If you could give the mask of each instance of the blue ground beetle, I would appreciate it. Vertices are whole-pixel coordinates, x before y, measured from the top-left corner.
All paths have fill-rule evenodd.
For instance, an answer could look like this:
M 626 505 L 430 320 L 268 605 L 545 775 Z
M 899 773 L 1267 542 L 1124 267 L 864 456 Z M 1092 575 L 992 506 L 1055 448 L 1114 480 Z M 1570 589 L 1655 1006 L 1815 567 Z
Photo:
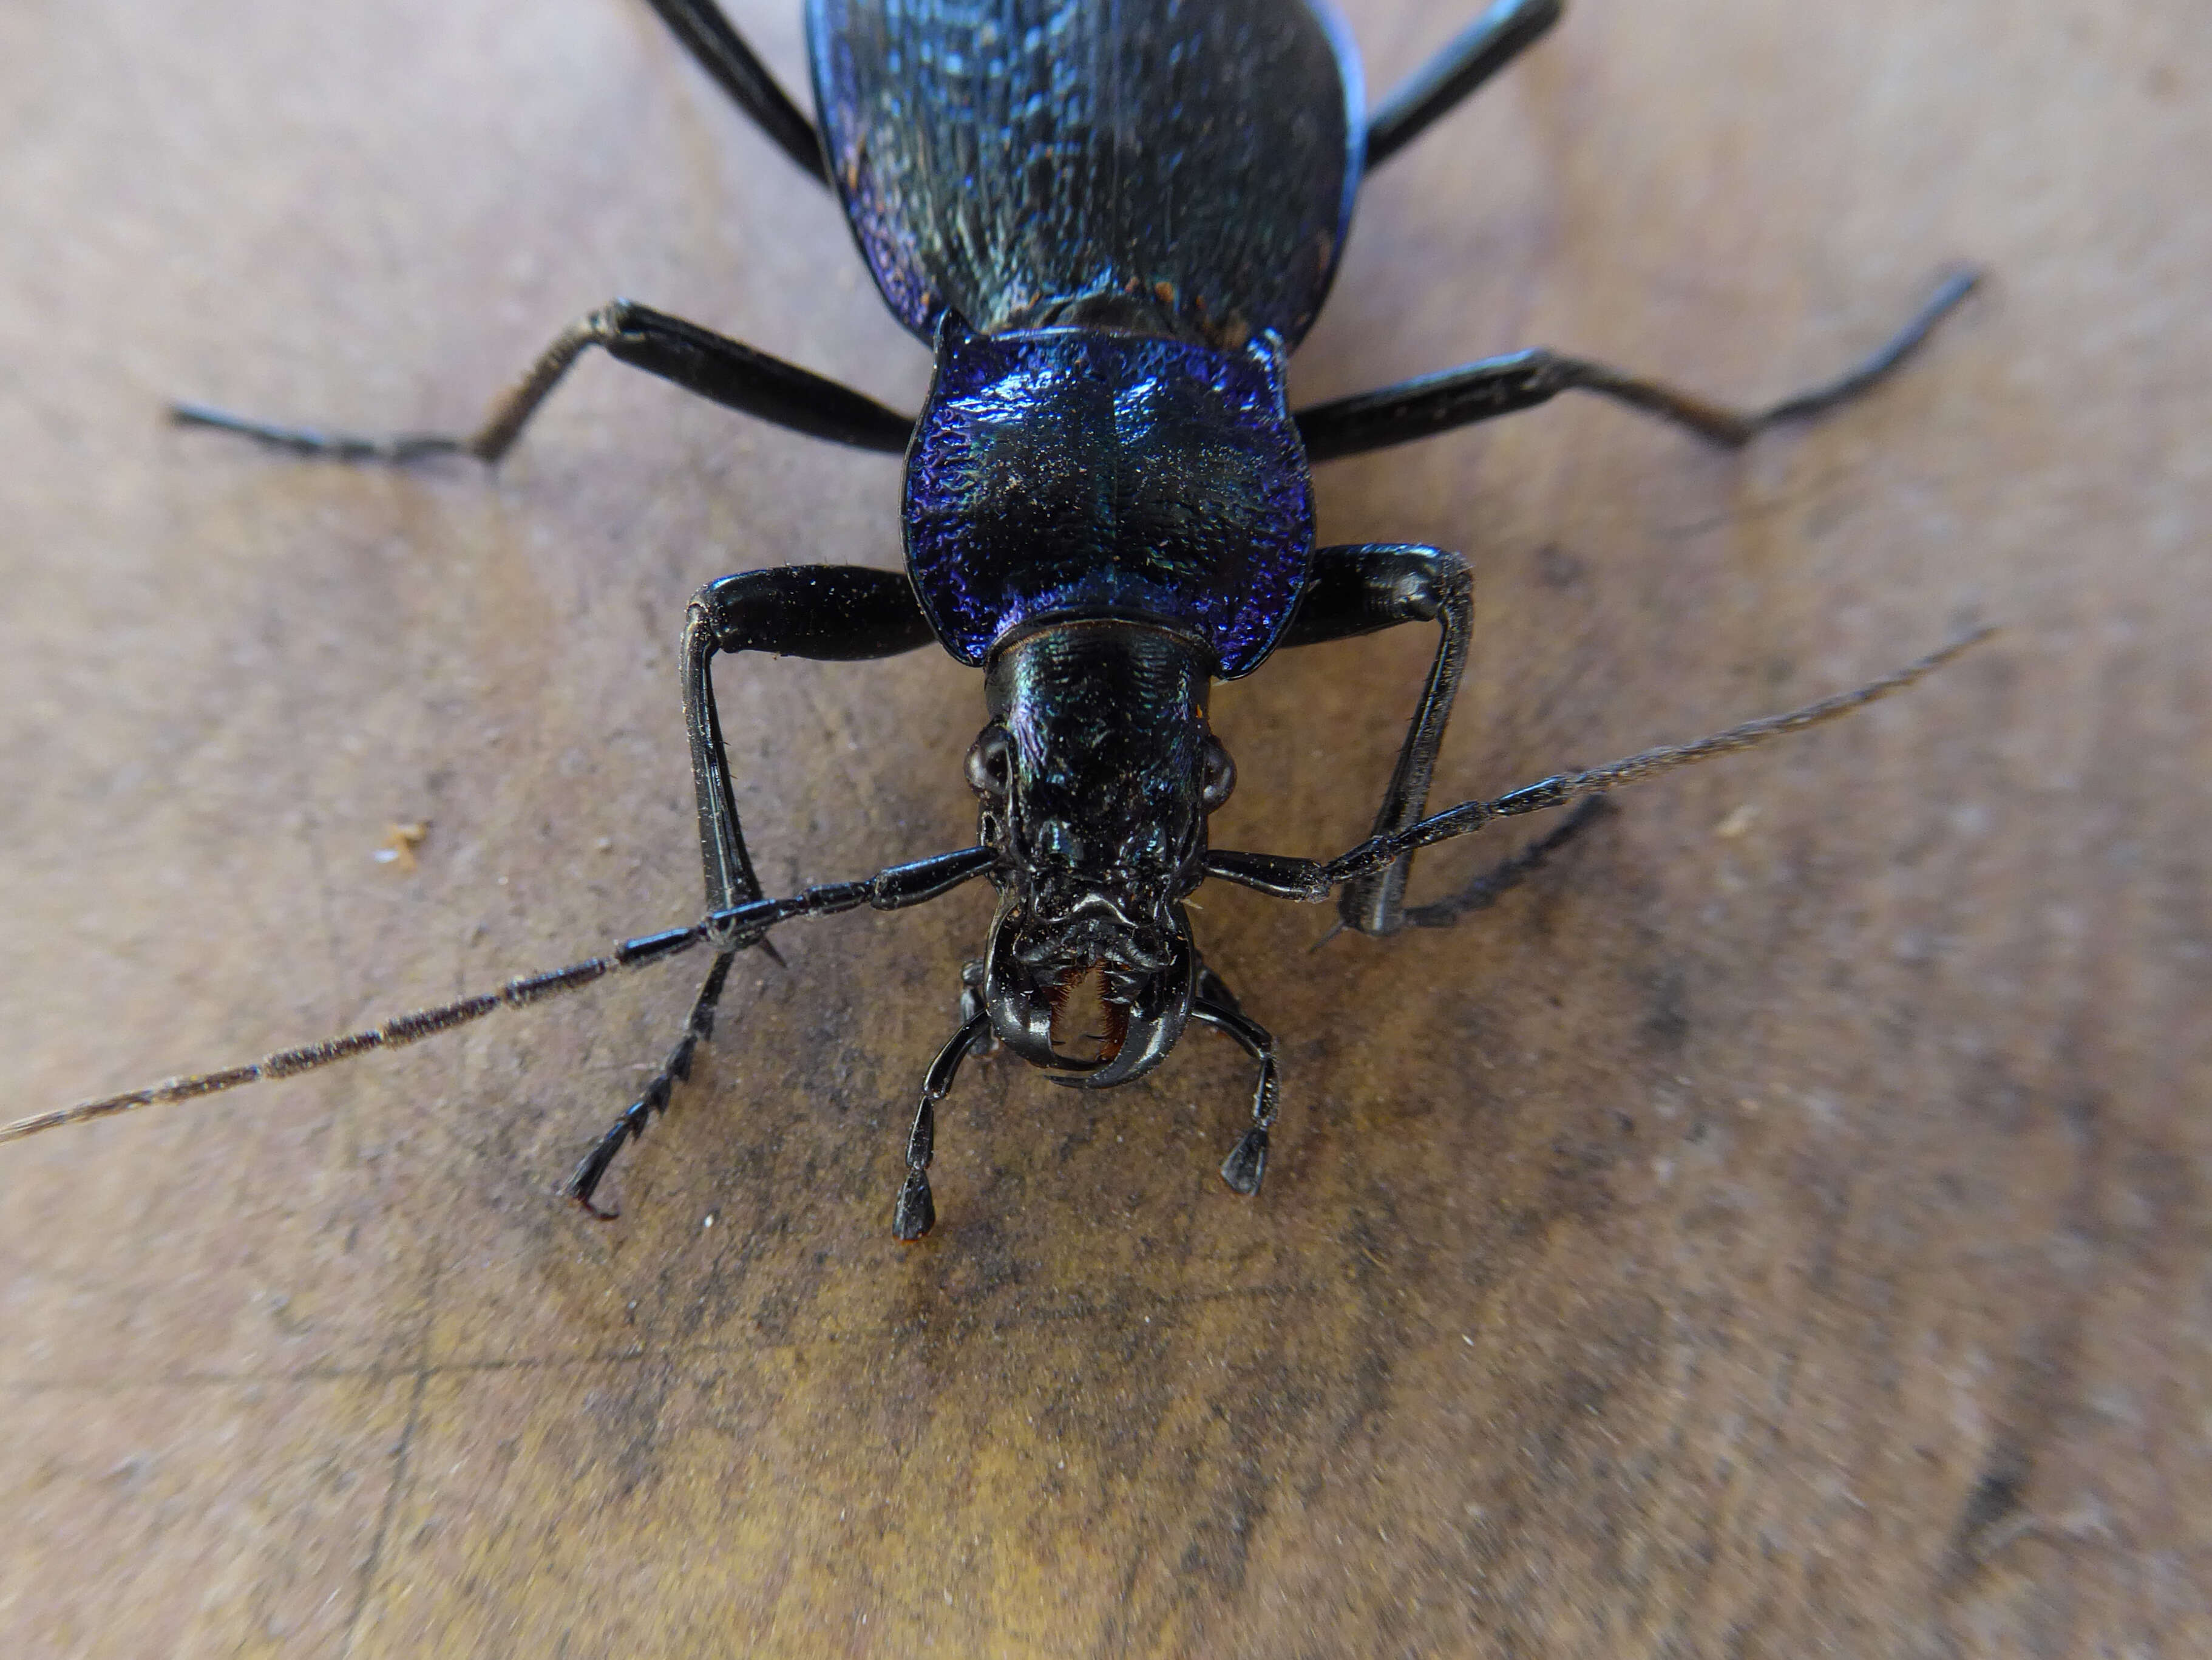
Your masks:
M 734 956 L 795 916 L 915 904 L 986 875 L 1000 892 L 985 956 L 964 972 L 962 1023 L 928 1070 L 910 1132 L 894 1231 L 910 1241 L 931 1229 L 933 1111 L 966 1055 L 999 1042 L 1066 1084 L 1107 1088 L 1156 1067 L 1193 1020 L 1227 1034 L 1259 1067 L 1250 1125 L 1221 1168 L 1238 1194 L 1261 1187 L 1278 1099 L 1275 1043 L 1200 957 L 1183 901 L 1209 877 L 1298 901 L 1336 899 L 1340 926 L 1374 936 L 1449 922 L 1525 878 L 1583 826 L 1607 789 L 1844 713 L 1910 683 L 1967 642 L 1850 693 L 1709 738 L 1425 817 L 1432 769 L 1469 646 L 1470 580 L 1456 553 L 1383 543 L 1316 549 L 1310 465 L 1527 408 L 1572 388 L 1622 401 L 1727 446 L 1856 396 L 1901 362 L 1973 284 L 1954 274 L 1882 350 L 1826 385 L 1759 412 L 1737 412 L 1598 363 L 1534 350 L 1294 412 L 1284 370 L 1331 287 L 1361 180 L 1550 28 L 1559 0 L 1500 0 L 1370 115 L 1353 43 L 1326 0 L 806 0 L 816 125 L 785 94 L 711 0 L 648 0 L 698 64 L 797 165 L 836 192 L 885 303 L 935 354 L 935 379 L 918 418 L 680 319 L 618 299 L 566 329 L 472 435 L 358 437 L 271 424 L 189 404 L 175 416 L 309 455 L 395 463 L 448 453 L 496 462 L 576 357 L 591 347 L 745 413 L 846 445 L 904 454 L 904 572 L 824 564 L 748 571 L 709 584 L 691 601 L 682 638 L 682 686 L 697 795 L 708 914 L 694 926 L 623 942 L 608 955 L 345 1037 L 21 1122 L 5 1136 L 295 1073 L 424 1036 L 706 943 L 713 959 L 681 1037 L 651 1083 L 580 1164 L 568 1190 L 589 1209 L 617 1152 L 664 1109 L 706 1039 Z M 837 661 L 882 658 L 935 643 L 983 673 L 988 719 L 964 764 L 980 809 L 976 846 L 779 899 L 763 896 L 736 813 L 709 667 L 716 654 L 750 651 Z M 1368 841 L 1329 862 L 1211 848 L 1207 817 L 1230 796 L 1236 769 L 1207 722 L 1211 683 L 1250 673 L 1273 652 L 1414 622 L 1438 627 L 1437 651 Z M 1409 909 L 1403 896 L 1414 850 L 1507 816 L 1580 803 L 1558 829 L 1454 897 Z

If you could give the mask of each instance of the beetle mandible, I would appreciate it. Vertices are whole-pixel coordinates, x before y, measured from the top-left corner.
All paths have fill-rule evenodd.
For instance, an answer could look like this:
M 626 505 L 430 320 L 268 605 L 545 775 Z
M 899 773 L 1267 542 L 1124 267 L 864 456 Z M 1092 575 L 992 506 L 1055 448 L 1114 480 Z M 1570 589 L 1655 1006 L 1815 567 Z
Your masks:
M 15 1122 L 0 1139 L 324 1066 L 708 945 L 713 958 L 681 1037 L 647 1088 L 580 1162 L 568 1191 L 588 1209 L 617 1152 L 665 1107 L 707 1038 L 734 957 L 796 916 L 919 903 L 985 875 L 1000 892 L 984 958 L 964 970 L 961 1024 L 927 1071 L 910 1131 L 893 1231 L 913 1241 L 932 1228 L 933 1112 L 965 1057 L 997 1042 L 1070 1085 L 1109 1088 L 1157 1067 L 1194 1020 L 1227 1034 L 1259 1067 L 1250 1122 L 1220 1171 L 1238 1194 L 1261 1188 L 1278 1100 L 1275 1042 L 1200 958 L 1183 902 L 1208 877 L 1309 903 L 1336 897 L 1340 927 L 1374 936 L 1451 922 L 1525 878 L 1581 829 L 1609 789 L 1842 714 L 1903 687 L 1981 636 L 1973 634 L 1859 690 L 1711 736 L 1427 816 L 1431 777 L 1468 650 L 1472 584 L 1456 553 L 1382 543 L 1316 549 L 1310 465 L 1531 407 L 1569 389 L 1601 394 L 1730 447 L 1857 396 L 1899 366 L 1975 283 L 1954 273 L 1887 345 L 1832 380 L 1759 411 L 1737 411 L 1598 362 L 1533 350 L 1293 412 L 1283 376 L 1332 284 L 1361 180 L 1553 27 L 1560 0 L 1499 0 L 1370 115 L 1353 42 L 1328 0 L 807 0 L 816 126 L 782 91 L 711 0 L 648 0 L 701 66 L 795 163 L 836 192 L 885 303 L 935 354 L 933 386 L 918 418 L 684 320 L 617 299 L 565 329 L 471 435 L 356 436 L 268 423 L 190 404 L 173 415 L 307 455 L 392 463 L 456 453 L 496 463 L 575 359 L 591 347 L 743 412 L 839 443 L 904 454 L 904 572 L 818 564 L 745 572 L 708 585 L 690 604 L 680 655 L 708 911 L 694 925 L 623 942 L 605 955 L 350 1035 Z M 983 673 L 988 719 L 963 769 L 980 804 L 976 846 L 780 899 L 764 897 L 738 823 L 709 666 L 717 654 L 750 651 L 836 661 L 883 658 L 935 643 Z M 1368 841 L 1330 861 L 1211 848 L 1206 821 L 1234 787 L 1235 766 L 1207 722 L 1212 682 L 1249 674 L 1274 651 L 1416 623 L 1437 626 L 1437 649 Z M 1414 851 L 1505 817 L 1579 802 L 1559 828 L 1451 898 L 1409 909 L 1404 895 Z

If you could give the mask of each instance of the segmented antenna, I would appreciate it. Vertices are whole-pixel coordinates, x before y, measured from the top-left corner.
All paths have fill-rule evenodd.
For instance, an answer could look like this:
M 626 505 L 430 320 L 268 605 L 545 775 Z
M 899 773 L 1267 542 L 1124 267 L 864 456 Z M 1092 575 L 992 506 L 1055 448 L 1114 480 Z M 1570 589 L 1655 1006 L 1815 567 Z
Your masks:
M 658 963 L 709 939 L 721 951 L 731 952 L 765 943 L 769 928 L 798 917 L 833 914 L 867 906 L 891 910 L 933 898 L 989 868 L 996 856 L 988 848 L 972 848 L 884 869 L 867 879 L 812 886 L 789 898 L 759 898 L 714 911 L 691 925 L 619 942 L 609 953 L 551 971 L 513 979 L 500 989 L 398 1017 L 374 1027 L 276 1053 L 250 1064 L 171 1079 L 144 1088 L 18 1120 L 0 1127 L 0 1143 L 152 1104 L 189 1099 L 267 1079 L 291 1077 L 376 1049 L 402 1046 L 471 1023 L 499 1009 L 520 1007 L 581 988 L 611 974 Z
M 1820 700 L 1785 714 L 1750 721 L 1689 744 L 1654 747 L 1595 769 L 1556 775 L 1492 800 L 1468 802 L 1424 818 L 1400 831 L 1373 837 L 1320 868 L 1330 888 L 1386 865 L 1409 852 L 1480 830 L 1492 820 L 1563 806 L 1832 721 L 1902 690 L 1997 631 L 1992 624 L 1972 630 L 1906 666 L 1852 690 Z
M 1400 830 L 1370 837 L 1334 860 L 1326 861 L 1224 849 L 1208 849 L 1203 862 L 1207 874 L 1283 898 L 1308 903 L 1324 903 L 1337 887 L 1393 863 L 1411 852 L 1481 830 L 1492 820 L 1565 806 L 1843 716 L 1907 687 L 1997 631 L 1984 625 L 1906 666 L 1856 689 L 1784 714 L 1746 722 L 1690 744 L 1651 748 L 1599 768 L 1556 775 L 1492 800 L 1468 801 L 1424 818 Z
M 149 1105 L 190 1099 L 264 1080 L 290 1077 L 377 1049 L 399 1047 L 471 1023 L 499 1009 L 520 1007 L 583 988 L 612 973 L 654 963 L 689 949 L 708 937 L 711 922 L 704 921 L 693 926 L 621 942 L 611 952 L 558 970 L 511 980 L 496 992 L 472 996 L 397 1017 L 376 1026 L 270 1055 L 253 1063 L 165 1080 L 150 1086 L 14 1121 L 0 1128 L 0 1143 Z
M 246 1065 L 184 1077 L 0 1125 L 0 1143 L 149 1105 L 191 1098 L 307 1072 L 373 1050 L 399 1047 L 471 1023 L 499 1009 L 520 1007 L 581 988 L 609 975 L 663 961 L 710 939 L 726 952 L 765 944 L 769 928 L 799 916 L 832 914 L 858 908 L 898 909 L 934 897 L 988 869 L 996 856 L 987 848 L 972 848 L 883 871 L 866 880 L 814 886 L 787 899 L 762 898 L 714 912 L 692 925 L 619 942 L 610 952 L 562 969 L 511 980 L 498 990 L 406 1014 L 371 1028 L 274 1054 Z M 1907 687 L 1997 631 L 1984 625 L 1891 674 L 1783 714 L 1751 721 L 1692 743 L 1652 748 L 1598 768 L 1554 776 L 1494 800 L 1465 802 L 1392 834 L 1374 836 L 1328 862 L 1214 849 L 1206 858 L 1206 874 L 1285 897 L 1318 903 L 1338 886 L 1423 848 L 1478 830 L 1493 820 L 1566 805 L 1843 716 Z

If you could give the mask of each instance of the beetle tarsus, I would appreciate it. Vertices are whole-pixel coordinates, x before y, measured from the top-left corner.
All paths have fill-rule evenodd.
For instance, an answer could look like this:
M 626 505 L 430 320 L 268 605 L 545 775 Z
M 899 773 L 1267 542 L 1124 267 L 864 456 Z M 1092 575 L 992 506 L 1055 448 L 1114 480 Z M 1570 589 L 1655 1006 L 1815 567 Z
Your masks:
M 927 1073 L 909 1132 L 905 1155 L 907 1172 L 894 1212 L 894 1232 L 899 1239 L 910 1243 L 921 1238 L 935 1224 L 935 1209 L 927 1172 L 933 1158 L 934 1105 L 948 1093 L 967 1055 L 979 1049 L 992 1028 L 988 1013 L 978 1013 L 968 1018 L 942 1048 Z
M 1256 1125 L 1247 1130 L 1219 1169 L 1222 1179 L 1232 1191 L 1247 1197 L 1257 1195 L 1264 1177 L 1269 1146 L 1269 1131 Z
M 1261 1067 L 1253 1094 L 1252 1123 L 1219 1169 L 1223 1180 L 1234 1191 L 1247 1196 L 1256 1195 L 1264 1176 L 1270 1131 L 1277 1117 L 1279 1100 L 1279 1072 L 1274 1037 L 1240 1008 L 1232 997 L 1226 1000 L 1202 994 L 1193 1004 L 1191 1018 L 1216 1028 L 1236 1042 Z M 1226 987 L 1209 972 L 1207 977 L 1214 988 L 1225 993 Z
M 1966 299 L 1984 281 L 1984 273 L 1975 267 L 1958 266 L 1940 274 L 1935 290 L 1919 311 L 1881 347 L 1830 380 L 1778 402 L 1752 418 L 1754 433 L 1785 422 L 1816 417 L 1873 388 L 1903 365 L 1923 344 L 1937 325 Z
M 641 1099 L 624 1113 L 580 1162 L 566 1188 L 568 1196 L 595 1219 L 605 1222 L 619 1219 L 619 1209 L 604 1207 L 594 1201 L 595 1192 L 625 1142 L 641 1132 L 641 1117 L 644 1104 Z
M 614 1220 L 620 1213 L 595 1205 L 593 1195 L 624 1143 L 641 1138 L 650 1121 L 665 1111 L 678 1084 L 689 1081 L 699 1045 L 712 1040 L 716 1009 L 734 960 L 734 952 L 718 952 L 705 977 L 682 1035 L 652 1080 L 577 1167 L 568 1186 L 568 1195 L 599 1220 Z
M 901 1242 L 917 1243 L 934 1228 L 936 1219 L 931 1187 L 925 1170 L 917 1168 L 909 1170 L 903 1183 L 895 1207 L 894 1234 Z
M 358 463 L 404 464 L 428 458 L 470 453 L 468 441 L 447 435 L 416 433 L 378 436 L 325 432 L 321 429 L 268 423 L 194 402 L 177 401 L 168 407 L 169 418 L 176 425 L 204 427 L 238 435 L 293 456 Z

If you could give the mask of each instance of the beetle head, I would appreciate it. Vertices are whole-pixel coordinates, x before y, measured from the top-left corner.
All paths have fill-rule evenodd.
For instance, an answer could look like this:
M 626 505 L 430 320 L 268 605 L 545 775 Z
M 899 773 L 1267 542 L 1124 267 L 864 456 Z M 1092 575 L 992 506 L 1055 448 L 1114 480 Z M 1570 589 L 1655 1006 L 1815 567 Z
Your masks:
M 1000 898 L 986 960 L 984 995 L 996 1036 L 1028 1061 L 1091 1088 L 1119 1084 L 1151 1069 L 1171 1049 L 1189 1015 L 1198 965 L 1182 900 L 1200 881 L 1207 814 L 1229 797 L 1234 768 L 1206 721 L 1211 662 L 1195 642 L 1156 627 L 1108 620 L 1049 624 L 1002 648 L 990 666 L 990 721 L 969 753 L 966 773 L 981 800 L 981 836 L 999 852 Z

